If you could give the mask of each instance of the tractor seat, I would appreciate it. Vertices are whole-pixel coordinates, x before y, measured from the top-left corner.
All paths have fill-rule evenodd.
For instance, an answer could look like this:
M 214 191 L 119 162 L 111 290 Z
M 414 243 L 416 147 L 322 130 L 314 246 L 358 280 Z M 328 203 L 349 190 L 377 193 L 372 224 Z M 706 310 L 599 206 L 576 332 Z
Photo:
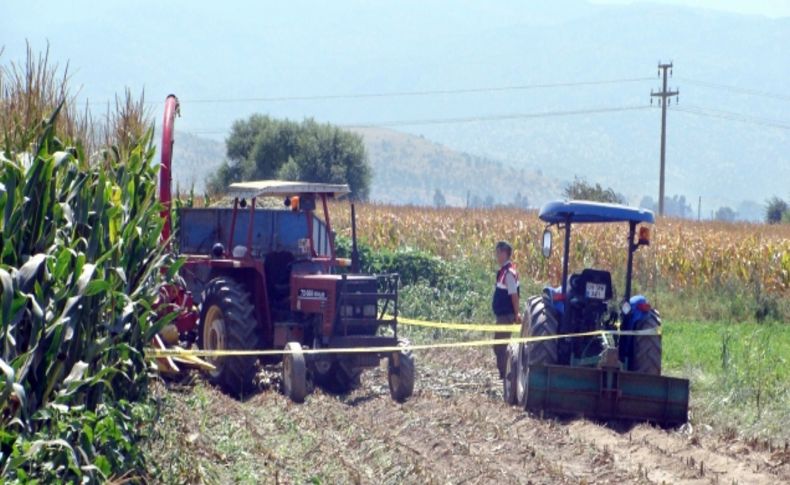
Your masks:
M 613 298 L 613 289 L 611 276 L 610 272 L 606 271 L 591 269 L 586 269 L 579 273 L 572 274 L 569 278 L 569 299 L 572 304 L 580 305 L 597 304 L 604 304 Z

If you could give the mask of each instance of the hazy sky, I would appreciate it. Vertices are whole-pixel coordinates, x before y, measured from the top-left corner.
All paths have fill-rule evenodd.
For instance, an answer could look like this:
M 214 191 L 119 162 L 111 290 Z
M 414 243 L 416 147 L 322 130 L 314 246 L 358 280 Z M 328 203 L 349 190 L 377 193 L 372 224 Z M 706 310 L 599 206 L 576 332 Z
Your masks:
M 649 107 L 650 92 L 659 87 L 655 65 L 659 59 L 676 62 L 670 87 L 680 89 L 682 102 L 670 117 L 667 180 L 672 194 L 701 195 L 711 204 L 736 206 L 742 199 L 763 200 L 769 195 L 786 193 L 790 172 L 790 123 L 785 85 L 790 73 L 790 0 L 388 0 L 290 0 L 286 2 L 182 0 L 97 1 L 0 0 L 0 63 L 24 59 L 27 40 L 36 53 L 50 45 L 51 62 L 70 65 L 72 88 L 101 109 L 128 86 L 136 96 L 143 88 L 153 116 L 159 118 L 163 99 L 173 92 L 183 101 L 179 130 L 222 141 L 234 121 L 256 112 L 297 120 L 307 117 L 338 124 L 391 126 L 461 150 L 524 168 L 538 168 L 561 181 L 579 173 L 633 197 L 654 193 L 660 116 Z M 548 117 L 536 114 L 603 109 L 606 113 Z M 521 85 L 555 86 L 551 89 L 497 89 Z M 380 95 L 405 92 L 430 93 L 417 96 Z M 514 113 L 531 115 L 522 119 L 500 118 Z M 611 167 L 628 167 L 627 178 Z M 756 164 L 768 170 L 743 170 Z M 452 120 L 488 119 L 472 123 Z
M 720 10 L 746 14 L 762 15 L 772 17 L 785 17 L 790 16 L 790 0 L 591 0 L 591 3 L 612 4 L 649 3 L 680 5 Z

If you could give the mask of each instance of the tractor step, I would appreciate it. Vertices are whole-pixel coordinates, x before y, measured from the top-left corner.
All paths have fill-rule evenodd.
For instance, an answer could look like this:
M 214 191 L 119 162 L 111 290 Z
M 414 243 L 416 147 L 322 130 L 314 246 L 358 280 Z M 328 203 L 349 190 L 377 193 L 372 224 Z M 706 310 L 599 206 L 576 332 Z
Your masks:
M 619 419 L 633 421 L 649 421 L 665 426 L 671 426 L 686 423 L 688 418 L 689 381 L 684 379 L 624 371 L 613 368 L 590 368 L 549 365 L 549 366 L 530 366 L 526 410 L 537 413 L 544 412 L 560 415 L 579 415 L 595 419 Z

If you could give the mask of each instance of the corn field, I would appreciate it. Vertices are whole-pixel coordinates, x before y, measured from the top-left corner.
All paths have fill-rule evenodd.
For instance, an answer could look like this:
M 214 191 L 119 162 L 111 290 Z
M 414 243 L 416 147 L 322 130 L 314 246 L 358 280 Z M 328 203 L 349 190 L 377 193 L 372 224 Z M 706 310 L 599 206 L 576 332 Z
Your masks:
M 135 404 L 146 397 L 149 366 L 142 349 L 168 318 L 158 315 L 154 304 L 166 275 L 160 269 L 170 264 L 159 241 L 162 225 L 156 198 L 157 165 L 153 165 L 152 130 L 142 117 L 142 101 L 119 103 L 119 110 L 107 120 L 105 135 L 115 143 L 90 154 L 85 151 L 97 138 L 85 141 L 75 136 L 90 136 L 69 107 L 65 87 L 46 64 L 46 59 L 29 57 L 27 66 L 0 70 L 0 253 L 0 439 L 0 482 L 39 480 L 48 483 L 90 479 L 103 480 L 139 467 L 140 453 L 134 448 L 143 409 Z
M 660 219 L 652 229 L 652 246 L 638 250 L 635 259 L 635 283 L 644 290 L 661 287 L 676 291 L 703 288 L 716 288 L 733 283 L 749 291 L 783 298 L 790 297 L 790 225 L 737 224 L 669 219 Z M 374 247 L 392 249 L 405 246 L 423 249 L 450 260 L 462 259 L 476 265 L 492 266 L 494 245 L 497 240 L 506 239 L 514 246 L 514 259 L 522 275 L 537 281 L 556 283 L 560 280 L 562 236 L 554 229 L 554 256 L 548 259 L 541 257 L 541 242 L 545 224 L 537 218 L 537 212 L 503 208 L 487 210 L 451 208 L 400 207 L 365 203 L 357 208 L 358 230 L 359 237 Z M 573 227 L 571 255 L 571 267 L 592 266 L 622 271 L 625 267 L 628 225 L 624 224 L 580 225 Z M 348 204 L 340 203 L 335 206 L 334 223 L 341 234 L 350 236 Z

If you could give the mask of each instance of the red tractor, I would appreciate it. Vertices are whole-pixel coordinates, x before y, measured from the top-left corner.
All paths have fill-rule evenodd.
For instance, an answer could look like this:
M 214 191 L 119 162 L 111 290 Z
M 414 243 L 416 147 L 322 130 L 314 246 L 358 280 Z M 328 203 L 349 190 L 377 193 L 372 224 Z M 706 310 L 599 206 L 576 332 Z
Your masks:
M 184 310 L 175 323 L 180 341 L 195 342 L 201 350 L 286 350 L 282 357 L 282 386 L 286 395 L 295 402 L 302 402 L 314 384 L 339 392 L 346 392 L 357 384 L 362 368 L 378 366 L 382 358 L 388 358 L 389 387 L 392 398 L 401 403 L 413 393 L 415 373 L 414 357 L 407 348 L 392 353 L 392 347 L 406 347 L 409 343 L 398 335 L 398 275 L 372 275 L 359 273 L 354 210 L 352 203 L 352 260 L 337 257 L 328 201 L 349 194 L 348 185 L 265 180 L 231 184 L 228 191 L 233 207 L 184 208 L 178 209 L 178 223 L 172 240 L 184 262 L 179 271 L 184 286 L 168 291 L 169 301 L 183 308 L 198 307 L 199 311 Z M 210 379 L 231 393 L 242 394 L 252 389 L 258 358 L 253 356 L 225 356 L 208 359 L 214 368 L 208 372 Z M 167 98 L 163 127 L 160 191 L 166 222 L 163 236 L 170 241 L 170 179 L 174 119 L 178 109 L 178 99 L 172 95 Z M 258 203 L 265 198 L 283 202 L 278 208 Z M 265 363 L 275 363 L 281 356 L 260 359 Z M 324 349 L 328 352 L 304 353 L 304 349 Z M 355 348 L 368 349 L 363 352 L 348 351 Z

